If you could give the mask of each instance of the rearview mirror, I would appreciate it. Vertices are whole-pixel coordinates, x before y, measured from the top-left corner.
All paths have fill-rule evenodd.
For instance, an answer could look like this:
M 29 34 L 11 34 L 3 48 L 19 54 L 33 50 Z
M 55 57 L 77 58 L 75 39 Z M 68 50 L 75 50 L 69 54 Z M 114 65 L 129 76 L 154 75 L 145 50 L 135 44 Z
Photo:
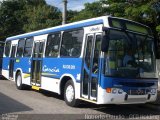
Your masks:
M 104 35 L 102 39 L 101 46 L 101 51 L 103 52 L 107 52 L 109 47 L 109 39 L 108 35 Z

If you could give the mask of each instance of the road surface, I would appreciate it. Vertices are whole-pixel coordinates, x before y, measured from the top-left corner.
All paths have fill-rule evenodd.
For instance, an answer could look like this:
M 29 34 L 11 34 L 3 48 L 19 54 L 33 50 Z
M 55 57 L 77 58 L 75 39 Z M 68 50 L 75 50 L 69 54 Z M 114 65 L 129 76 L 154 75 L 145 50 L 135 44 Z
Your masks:
M 97 105 L 85 102 L 82 102 L 79 107 L 80 108 L 73 108 L 66 105 L 59 95 L 49 92 L 40 92 L 32 90 L 17 90 L 14 82 L 12 81 L 4 80 L 0 80 L 0 119 L 5 120 L 15 120 L 19 119 L 26 120 L 42 120 L 63 119 L 61 120 L 70 119 L 114 119 L 118 120 L 125 119 L 130 119 L 132 120 L 136 119 L 148 120 L 146 119 L 153 120 L 160 120 L 160 104 L 132 105 Z

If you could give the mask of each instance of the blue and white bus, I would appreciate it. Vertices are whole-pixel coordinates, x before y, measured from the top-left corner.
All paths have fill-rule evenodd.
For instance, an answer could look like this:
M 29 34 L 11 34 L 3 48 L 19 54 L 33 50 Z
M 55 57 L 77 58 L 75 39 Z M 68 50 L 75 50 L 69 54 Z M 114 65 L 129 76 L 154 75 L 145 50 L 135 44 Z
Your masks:
M 63 95 L 66 103 L 70 106 L 77 106 L 80 100 L 82 100 L 98 104 L 128 104 L 152 102 L 156 100 L 157 94 L 158 81 L 156 71 L 154 45 L 154 40 L 150 28 L 142 24 L 125 19 L 107 16 L 101 16 L 103 17 L 94 18 L 73 23 L 32 32 L 7 38 L 5 44 L 2 72 L 4 76 L 8 79 L 15 81 L 17 88 L 22 90 L 27 85 L 37 90 L 42 89 L 57 93 Z M 131 56 L 127 56 L 128 52 Z

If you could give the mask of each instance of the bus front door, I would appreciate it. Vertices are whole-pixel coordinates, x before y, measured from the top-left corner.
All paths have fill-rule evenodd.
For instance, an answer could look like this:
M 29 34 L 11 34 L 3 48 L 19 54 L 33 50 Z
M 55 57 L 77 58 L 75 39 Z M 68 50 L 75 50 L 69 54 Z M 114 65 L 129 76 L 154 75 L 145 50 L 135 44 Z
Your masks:
M 41 75 L 42 67 L 43 55 L 44 45 L 44 41 L 35 41 L 34 44 L 33 54 L 31 68 L 31 85 L 36 86 L 41 86 Z
M 88 34 L 86 38 L 85 50 L 83 66 L 82 80 L 81 87 L 81 97 L 94 101 L 98 100 L 97 99 L 97 89 L 99 76 L 100 60 L 99 58 L 100 54 L 100 50 L 102 34 L 101 33 L 97 33 L 95 34 Z
M 11 50 L 10 60 L 9 65 L 9 79 L 13 79 L 14 66 L 15 60 L 16 46 L 17 45 L 12 45 Z

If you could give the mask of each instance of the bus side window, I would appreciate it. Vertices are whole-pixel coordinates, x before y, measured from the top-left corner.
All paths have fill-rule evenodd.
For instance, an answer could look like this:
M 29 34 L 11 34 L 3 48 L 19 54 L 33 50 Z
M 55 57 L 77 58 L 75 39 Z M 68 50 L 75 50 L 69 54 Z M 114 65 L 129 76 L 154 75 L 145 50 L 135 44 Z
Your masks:
M 61 56 L 68 57 L 79 57 L 81 53 L 81 49 L 83 40 L 83 33 L 84 33 L 83 29 L 81 29 L 77 30 L 67 31 L 63 33 L 62 43 L 60 53 Z
M 30 38 L 26 39 L 24 50 L 24 57 L 30 57 L 32 53 L 33 39 L 34 38 Z
M 20 39 L 18 43 L 17 51 L 17 55 L 15 56 L 19 57 L 22 57 L 24 49 L 25 40 L 24 39 Z
M 48 37 L 47 42 L 45 56 L 48 57 L 57 57 L 59 53 L 60 38 L 60 33 L 53 33 L 55 34 L 50 34 Z
M 11 42 L 9 41 L 7 41 L 5 47 L 5 56 L 8 57 L 9 57 L 11 45 Z

